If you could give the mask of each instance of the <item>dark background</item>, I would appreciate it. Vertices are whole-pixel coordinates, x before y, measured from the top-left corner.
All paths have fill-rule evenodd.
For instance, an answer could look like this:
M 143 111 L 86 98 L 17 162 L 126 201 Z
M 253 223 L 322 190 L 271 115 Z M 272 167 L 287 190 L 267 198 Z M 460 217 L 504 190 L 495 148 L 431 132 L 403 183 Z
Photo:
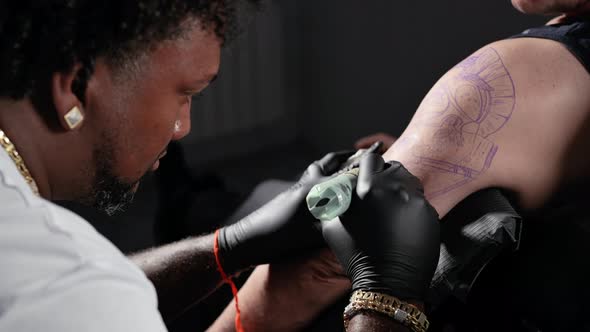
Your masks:
M 154 232 L 155 216 L 159 212 L 159 227 L 171 227 L 188 221 L 174 212 L 187 206 L 168 206 L 161 211 L 161 183 L 168 183 L 166 190 L 190 190 L 182 204 L 190 206 L 190 226 L 178 228 L 189 233 L 200 233 L 215 229 L 258 183 L 268 178 L 293 179 L 308 163 L 332 150 L 350 148 L 356 139 L 379 130 L 398 136 L 406 126 L 422 98 L 444 72 L 476 50 L 490 42 L 508 37 L 530 27 L 542 24 L 550 18 L 525 16 L 513 9 L 509 1 L 413 1 L 286 0 L 268 2 L 260 12 L 249 19 L 245 32 L 224 52 L 220 77 L 192 107 L 192 132 L 181 144 L 191 176 L 198 180 L 186 189 L 185 174 L 177 169 L 178 160 L 163 160 L 168 173 L 152 175 L 142 184 L 135 203 L 125 212 L 111 218 L 71 204 L 67 205 L 91 221 L 95 227 L 126 253 L 153 246 L 159 237 Z M 185 316 L 184 323 L 172 328 L 173 331 L 194 331 L 204 328 Z

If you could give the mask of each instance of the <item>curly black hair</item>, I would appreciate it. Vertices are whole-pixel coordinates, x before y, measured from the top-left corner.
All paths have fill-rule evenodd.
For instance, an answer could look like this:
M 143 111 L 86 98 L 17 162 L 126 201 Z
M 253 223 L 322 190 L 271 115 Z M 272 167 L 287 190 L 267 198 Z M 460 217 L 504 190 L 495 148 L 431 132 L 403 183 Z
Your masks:
M 220 0 L 17 0 L 1 0 L 0 5 L 0 97 L 9 97 L 13 99 L 33 98 L 40 93 L 46 93 L 51 73 L 70 71 L 75 64 L 81 64 L 72 88 L 82 102 L 88 79 L 93 74 L 95 59 L 104 56 L 110 64 L 120 65 L 126 63 L 158 42 L 179 37 L 183 31 L 183 23 L 194 19 L 205 28 L 212 29 L 224 43 L 238 31 L 237 14 L 244 3 L 258 5 L 258 1 Z

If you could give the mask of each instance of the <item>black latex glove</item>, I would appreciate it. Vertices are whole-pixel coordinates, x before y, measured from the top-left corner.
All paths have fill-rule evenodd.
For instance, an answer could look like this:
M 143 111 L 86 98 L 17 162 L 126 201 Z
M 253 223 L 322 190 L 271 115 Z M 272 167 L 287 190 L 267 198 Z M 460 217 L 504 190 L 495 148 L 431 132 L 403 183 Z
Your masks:
M 243 219 L 232 225 L 220 229 L 218 241 L 222 263 L 225 270 L 230 274 L 251 266 L 268 263 L 300 254 L 312 249 L 325 245 L 321 233 L 319 223 L 308 210 L 305 200 L 306 196 L 314 185 L 326 180 L 328 176 L 337 171 L 340 167 L 354 152 L 347 151 L 328 154 L 308 167 L 298 182 L 289 189 Z
M 424 300 L 438 262 L 440 241 L 438 214 L 425 199 L 420 181 L 410 173 L 398 162 L 390 162 L 385 164 L 380 156 L 372 153 L 361 161 L 359 178 L 356 191 L 358 196 L 354 198 L 348 211 L 340 217 L 330 221 L 322 222 L 323 235 L 327 243 L 339 260 L 352 282 L 352 289 L 382 292 L 392 295 L 404 300 Z

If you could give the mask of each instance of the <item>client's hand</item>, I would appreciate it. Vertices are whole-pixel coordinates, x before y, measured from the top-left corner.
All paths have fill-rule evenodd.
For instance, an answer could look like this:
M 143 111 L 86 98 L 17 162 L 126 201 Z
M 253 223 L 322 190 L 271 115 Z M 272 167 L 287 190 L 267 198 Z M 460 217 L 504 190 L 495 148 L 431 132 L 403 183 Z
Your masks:
M 353 290 L 364 290 L 386 293 L 404 300 L 424 300 L 438 262 L 440 241 L 438 216 L 435 210 L 425 199 L 420 181 L 406 170 L 400 163 L 392 162 L 385 164 L 387 168 L 382 171 L 374 172 L 383 167 L 383 160 L 380 156 L 373 154 L 361 161 L 361 167 L 357 187 L 358 198 L 352 202 L 350 209 L 342 217 L 322 223 L 324 238 L 339 260 L 351 281 Z
M 352 155 L 352 151 L 329 154 L 309 166 L 298 182 L 289 189 L 279 195 L 268 203 L 235 224 L 220 229 L 218 240 L 222 264 L 227 273 L 234 273 L 250 266 L 267 263 L 304 253 L 310 249 L 318 248 L 324 243 L 319 228 L 319 224 L 307 210 L 305 199 L 310 189 L 316 184 L 325 180 L 327 176 L 338 170 L 343 162 Z

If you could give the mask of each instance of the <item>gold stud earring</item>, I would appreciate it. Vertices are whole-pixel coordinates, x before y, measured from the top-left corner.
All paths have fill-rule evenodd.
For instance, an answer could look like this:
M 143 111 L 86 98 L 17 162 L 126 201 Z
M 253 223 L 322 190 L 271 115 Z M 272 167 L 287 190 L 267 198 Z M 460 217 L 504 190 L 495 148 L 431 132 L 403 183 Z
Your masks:
M 83 116 L 81 109 L 77 106 L 75 106 L 69 110 L 64 116 L 64 118 L 67 124 L 71 130 L 72 130 L 80 126 L 84 119 L 84 114 Z

